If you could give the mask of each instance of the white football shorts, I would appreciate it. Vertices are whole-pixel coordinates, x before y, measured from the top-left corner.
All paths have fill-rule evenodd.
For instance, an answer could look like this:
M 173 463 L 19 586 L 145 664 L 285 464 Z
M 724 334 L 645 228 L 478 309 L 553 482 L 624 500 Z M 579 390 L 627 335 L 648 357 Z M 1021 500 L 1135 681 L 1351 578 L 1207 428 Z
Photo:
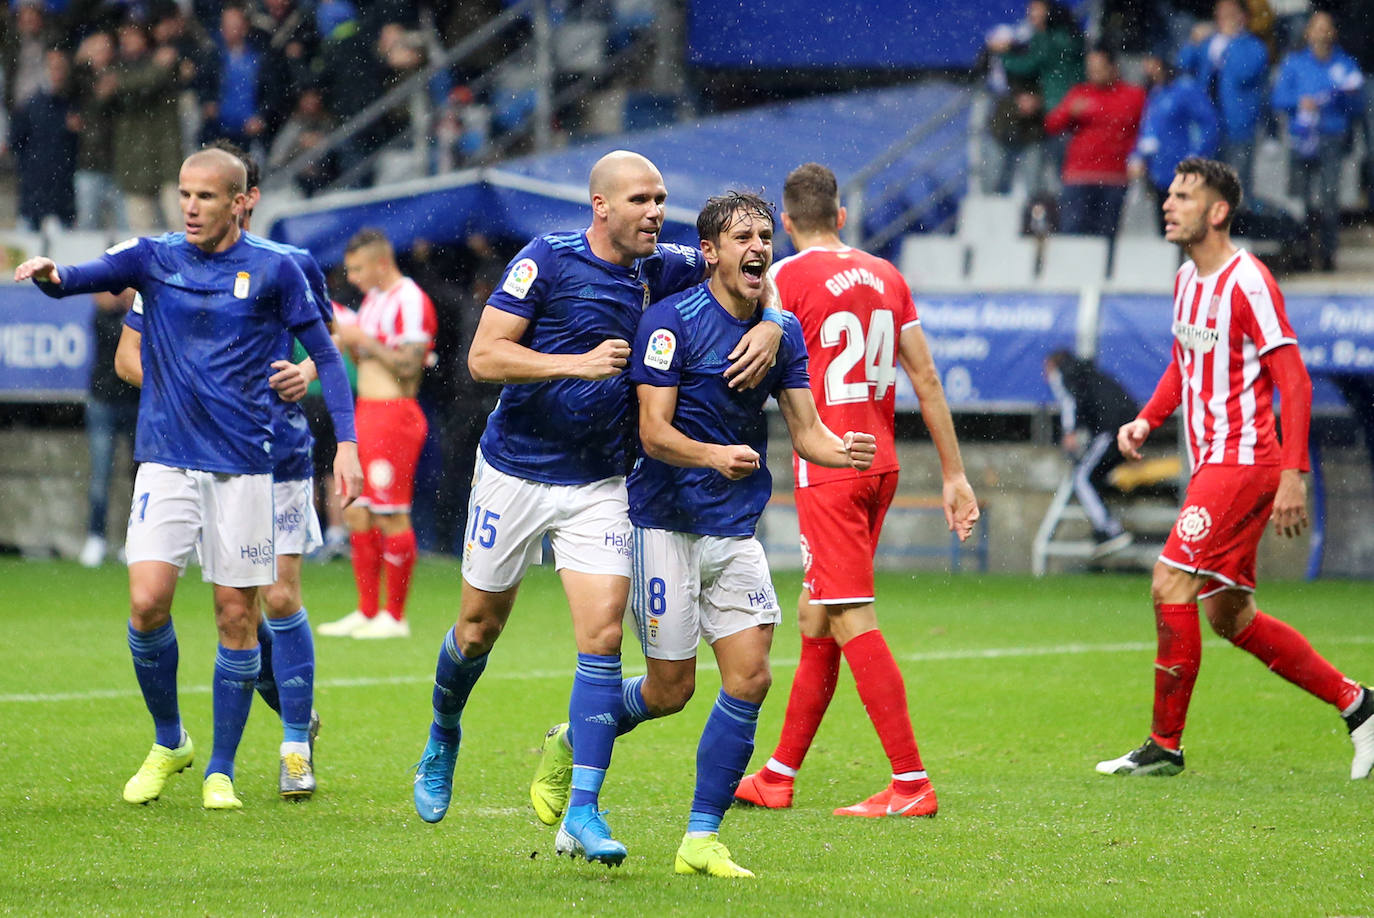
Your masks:
M 314 492 L 313 478 L 285 481 L 273 481 L 274 507 L 274 542 L 276 555 L 303 555 L 323 546 L 324 542 L 313 498 Z
M 707 536 L 635 527 L 631 608 L 645 657 L 663 660 L 694 659 L 702 636 L 710 643 L 752 627 L 779 623 L 782 617 L 764 551 L 757 538 Z
M 163 561 L 184 570 L 193 551 L 200 556 L 203 581 L 223 586 L 247 587 L 271 584 L 276 578 L 273 532 L 273 483 L 271 474 L 235 475 L 182 469 L 144 462 L 138 469 L 126 540 L 127 562 Z
M 553 485 L 510 476 L 486 464 L 479 449 L 468 510 L 468 525 L 464 543 L 462 578 L 472 586 L 488 592 L 501 592 L 519 584 L 529 566 L 541 558 L 543 537 L 547 534 L 553 548 L 556 570 L 630 577 L 631 530 L 625 481 L 623 475 L 581 485 Z

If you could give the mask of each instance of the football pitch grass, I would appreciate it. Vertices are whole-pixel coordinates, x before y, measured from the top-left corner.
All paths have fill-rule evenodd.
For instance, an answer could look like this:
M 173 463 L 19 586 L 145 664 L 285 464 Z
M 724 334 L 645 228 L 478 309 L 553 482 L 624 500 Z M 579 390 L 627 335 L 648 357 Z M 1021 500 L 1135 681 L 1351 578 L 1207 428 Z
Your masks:
M 422 561 L 415 578 L 411 639 L 376 642 L 318 638 L 319 793 L 307 803 L 286 803 L 276 796 L 278 723 L 257 701 L 238 758 L 239 812 L 204 812 L 198 786 L 211 743 L 209 683 L 215 644 L 209 593 L 193 571 L 181 584 L 176 606 L 183 719 L 197 746 L 197 761 L 146 807 L 123 804 L 119 792 L 148 749 L 153 731 L 135 684 L 125 640 L 126 596 L 122 569 L 2 561 L 5 633 L 0 686 L 0 912 L 28 915 L 468 914 L 511 915 L 1072 914 L 1349 915 L 1374 913 L 1373 784 L 1348 780 L 1350 745 L 1339 716 L 1239 651 L 1208 637 L 1186 738 L 1188 769 L 1177 778 L 1125 779 L 1096 775 L 1094 763 L 1134 748 L 1148 732 L 1153 643 L 1147 576 L 882 576 L 879 617 L 905 675 L 917 736 L 941 803 L 936 819 L 842 819 L 830 812 L 882 788 L 887 764 L 846 672 L 801 776 L 792 811 L 730 810 L 721 836 L 756 881 L 676 877 L 671 869 L 692 791 L 696 740 L 719 684 L 713 668 L 701 671 L 694 701 L 678 716 L 643 725 L 620 741 L 602 798 L 612 828 L 631 854 L 617 870 L 553 856 L 554 830 L 539 825 L 528 804 L 528 785 L 544 730 L 565 717 L 574 654 L 564 601 L 550 570 L 535 569 L 465 714 L 453 805 L 443 823 L 427 826 L 412 811 L 410 770 L 425 742 L 434 659 L 456 609 L 457 564 Z M 1374 607 L 1368 582 L 1263 585 L 1260 606 L 1300 628 L 1329 659 L 1356 678 L 1374 679 Z M 793 609 L 798 574 L 778 571 L 775 579 L 787 613 L 773 646 L 775 686 L 763 709 L 752 769 L 764 763 L 776 741 L 799 648 Z M 346 564 L 306 569 L 306 595 L 314 622 L 336 618 L 354 605 Z M 633 640 L 627 642 L 626 671 L 643 671 Z

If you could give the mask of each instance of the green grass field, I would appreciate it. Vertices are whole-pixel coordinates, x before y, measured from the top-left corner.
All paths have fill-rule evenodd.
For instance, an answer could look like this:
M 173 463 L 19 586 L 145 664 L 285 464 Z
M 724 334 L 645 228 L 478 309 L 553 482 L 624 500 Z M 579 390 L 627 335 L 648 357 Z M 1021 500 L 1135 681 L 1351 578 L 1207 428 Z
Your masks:
M 672 861 L 691 797 L 696 739 L 719 683 L 708 670 L 685 713 L 643 726 L 620 742 L 602 800 L 631 857 L 617 870 L 553 857 L 553 831 L 537 823 L 528 805 L 527 785 L 544 729 L 564 717 L 574 655 L 565 608 L 552 573 L 540 568 L 527 580 L 514 617 L 467 709 L 453 807 L 444 823 L 426 826 L 412 812 L 409 771 L 425 741 L 433 663 L 456 606 L 456 564 L 424 561 L 416 573 L 412 640 L 374 643 L 318 638 L 319 794 L 304 804 L 285 803 L 276 797 L 278 724 L 258 702 L 237 760 L 242 812 L 209 814 L 200 807 L 199 776 L 211 744 L 209 681 L 215 643 L 207 589 L 194 577 L 183 581 L 177 605 L 183 717 L 198 746 L 196 768 L 172 779 L 160 800 L 139 808 L 121 802 L 120 788 L 145 755 L 152 735 L 126 649 L 123 570 L 3 561 L 6 629 L 0 683 L 0 911 L 17 914 L 482 914 L 541 915 L 1038 914 L 1349 915 L 1374 913 L 1374 863 L 1367 848 L 1374 785 L 1348 781 L 1349 743 L 1339 717 L 1241 652 L 1209 639 L 1187 734 L 1188 770 L 1178 778 L 1133 780 L 1099 777 L 1092 764 L 1135 747 L 1148 731 L 1153 638 L 1146 577 L 883 577 L 879 615 L 905 673 L 918 738 L 942 805 L 934 820 L 844 820 L 829 813 L 881 788 L 887 764 L 846 674 L 802 774 L 793 811 L 731 810 L 721 836 L 758 880 L 735 882 L 673 876 Z M 1266 585 L 1260 605 L 1302 629 L 1335 664 L 1356 677 L 1374 678 L 1369 583 Z M 762 714 L 754 768 L 776 741 L 799 644 L 791 613 L 774 642 L 775 686 Z M 328 620 L 353 607 L 347 566 L 308 567 L 306 592 L 314 621 Z M 796 596 L 797 574 L 776 576 L 780 596 Z M 633 649 L 626 669 L 641 671 Z

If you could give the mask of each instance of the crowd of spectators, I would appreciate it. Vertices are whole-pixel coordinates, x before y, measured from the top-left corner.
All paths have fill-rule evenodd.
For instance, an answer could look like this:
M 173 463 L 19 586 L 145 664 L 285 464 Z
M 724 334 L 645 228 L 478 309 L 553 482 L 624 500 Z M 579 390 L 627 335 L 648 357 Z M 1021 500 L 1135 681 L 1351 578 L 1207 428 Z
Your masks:
M 1180 2 L 1135 5 L 1134 10 L 1155 6 L 1164 13 L 1125 28 L 1109 2 L 1098 43 L 1089 43 L 1070 9 L 1056 0 L 1030 0 L 1024 22 L 996 29 L 987 39 L 988 81 L 994 93 L 987 134 L 989 152 L 980 182 L 985 193 L 1006 193 L 1015 186 L 1029 196 L 1054 195 L 1061 232 L 1115 235 L 1128 182 L 1138 178 L 1148 197 L 1158 204 L 1179 161 L 1192 154 L 1218 157 L 1235 167 L 1251 200 L 1287 194 L 1303 203 L 1308 260 L 1315 269 L 1332 270 L 1340 218 L 1339 188 L 1342 164 L 1353 152 L 1362 152 L 1361 186 L 1374 204 L 1374 98 L 1362 75 L 1374 62 L 1374 44 L 1363 21 L 1327 7 L 1315 9 L 1305 0 L 1217 0 L 1205 11 Z M 1257 146 L 1268 137 L 1282 143 L 1289 165 L 1287 189 L 1257 188 L 1255 166 Z M 1116 51 L 1133 43 L 1142 52 L 1136 55 L 1143 87 L 1121 78 Z M 1355 23 L 1356 44 L 1345 50 L 1338 41 L 1345 18 Z

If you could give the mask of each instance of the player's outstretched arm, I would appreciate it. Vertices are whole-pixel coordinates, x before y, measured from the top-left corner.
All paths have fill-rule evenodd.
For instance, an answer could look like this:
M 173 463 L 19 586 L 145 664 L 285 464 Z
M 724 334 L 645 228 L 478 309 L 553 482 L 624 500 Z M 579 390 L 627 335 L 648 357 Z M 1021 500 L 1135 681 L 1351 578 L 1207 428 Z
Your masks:
M 852 467 L 861 471 L 870 468 L 876 454 L 876 440 L 870 433 L 848 432 L 842 438 L 831 431 L 821 422 L 810 388 L 787 388 L 778 393 L 778 400 L 794 449 L 802 459 L 818 465 L 834 468 Z
M 40 283 L 46 283 L 60 285 L 61 281 L 56 263 L 51 259 L 40 255 L 26 260 L 16 267 L 14 275 L 15 282 L 20 282 L 32 279 Z
M 750 329 L 726 358 L 732 362 L 724 374 L 730 388 L 740 390 L 753 388 L 763 381 L 769 369 L 774 365 L 783 335 L 781 312 L 778 306 L 779 298 L 773 278 L 764 276 L 764 292 L 759 304 L 763 309 L 763 320 Z
M 608 339 L 590 351 L 580 354 L 548 354 L 533 350 L 520 343 L 529 327 L 530 320 L 488 305 L 483 312 L 469 352 L 468 365 L 474 381 L 504 384 L 539 382 L 558 378 L 604 379 L 619 375 L 626 367 L 630 354 L 630 343 L 622 339 Z
M 121 379 L 130 384 L 141 388 L 143 377 L 143 370 L 141 362 L 141 333 L 126 325 L 122 326 L 114 361 L 115 372 Z
M 899 341 L 899 359 L 912 384 L 919 401 L 921 414 L 941 463 L 942 479 L 942 501 L 948 528 L 962 541 L 968 538 L 980 515 L 977 499 L 967 479 L 954 426 L 939 374 L 921 328 L 913 324 L 902 331 Z
M 637 387 L 639 406 L 639 435 L 646 455 L 666 464 L 686 468 L 712 468 L 728 479 L 737 481 L 759 470 L 760 460 L 758 453 L 749 446 L 740 444 L 726 445 L 706 443 L 689 438 L 672 424 L 676 409 L 678 390 L 675 386 L 664 387 L 641 384 Z

